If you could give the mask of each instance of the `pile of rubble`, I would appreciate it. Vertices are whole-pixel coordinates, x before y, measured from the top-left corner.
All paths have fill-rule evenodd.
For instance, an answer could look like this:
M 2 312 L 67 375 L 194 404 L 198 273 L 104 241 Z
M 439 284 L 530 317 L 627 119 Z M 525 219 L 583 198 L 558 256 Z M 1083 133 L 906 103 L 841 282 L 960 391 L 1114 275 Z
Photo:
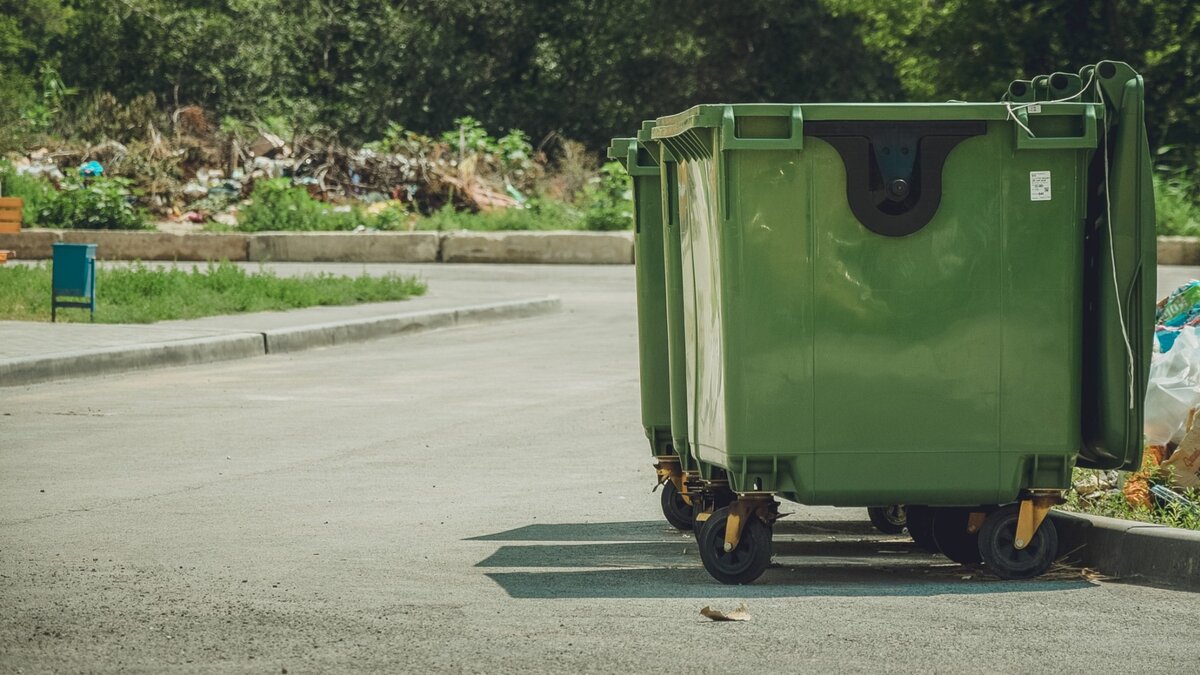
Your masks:
M 203 111 L 195 109 L 182 116 L 178 110 L 171 118 L 172 129 L 165 135 L 151 127 L 146 134 L 150 140 L 125 143 L 110 141 L 90 146 L 66 143 L 8 157 L 18 173 L 46 179 L 60 189 L 87 161 L 100 163 L 106 175 L 132 179 L 139 204 L 159 219 L 234 224 L 239 203 L 248 199 L 257 180 L 286 179 L 304 188 L 316 199 L 336 204 L 356 203 L 402 205 L 405 212 L 429 214 L 448 205 L 459 211 L 480 212 L 524 206 L 533 181 L 546 174 L 546 155 L 533 152 L 517 170 L 501 157 L 411 133 L 401 143 L 386 147 L 378 143 L 350 150 L 334 140 L 302 137 L 289 142 L 274 133 L 263 132 L 249 140 L 217 131 L 203 119 Z

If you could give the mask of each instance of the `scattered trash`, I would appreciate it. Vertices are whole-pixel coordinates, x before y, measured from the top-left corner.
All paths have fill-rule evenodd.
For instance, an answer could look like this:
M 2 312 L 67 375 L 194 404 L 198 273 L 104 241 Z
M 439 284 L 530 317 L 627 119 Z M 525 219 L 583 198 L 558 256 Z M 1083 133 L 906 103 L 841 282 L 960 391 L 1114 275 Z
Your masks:
M 747 621 L 751 620 L 751 616 L 743 602 L 737 609 L 727 613 L 713 609 L 709 606 L 706 606 L 699 611 L 701 615 L 715 622 L 736 621 Z
M 136 191 L 138 204 L 156 217 L 194 225 L 212 221 L 234 228 L 237 220 L 231 215 L 250 195 L 259 179 L 290 179 L 293 184 L 304 186 L 313 198 L 327 203 L 394 208 L 400 218 L 387 217 L 387 229 L 413 228 L 418 217 L 447 209 L 472 213 L 530 208 L 536 202 L 527 195 L 549 193 L 553 199 L 575 195 L 581 187 L 569 181 L 570 171 L 552 181 L 542 181 L 554 169 L 543 148 L 502 152 L 492 147 L 463 147 L 461 143 L 409 132 L 357 148 L 343 146 L 337 139 L 301 134 L 287 140 L 266 130 L 240 137 L 211 123 L 200 106 L 183 106 L 157 125 L 150 124 L 121 139 L 89 144 L 77 141 L 58 141 L 7 157 L 18 174 L 41 178 L 61 190 L 71 175 L 130 178 Z M 571 157 L 571 141 L 558 140 Z
M 102 176 L 104 173 L 104 168 L 98 161 L 88 161 L 81 165 L 78 170 L 80 176 L 92 178 Z
M 1145 407 L 1145 434 L 1147 443 L 1158 445 L 1182 441 L 1184 423 L 1189 410 L 1200 405 L 1200 328 L 1184 325 L 1171 341 L 1172 346 L 1169 351 L 1154 354 L 1151 362 Z
M 1200 505 L 1197 504 L 1161 484 L 1151 485 L 1150 490 L 1153 496 L 1163 505 L 1171 505 L 1188 510 L 1200 515 Z
M 1170 478 L 1174 485 L 1184 488 L 1200 488 L 1200 414 L 1197 409 L 1193 409 L 1190 413 L 1187 425 L 1188 430 L 1181 442 L 1169 456 L 1162 461 L 1162 466 L 1170 472 Z
M 250 152 L 257 158 L 272 158 L 281 155 L 287 155 L 287 147 L 285 141 L 278 136 L 265 131 L 259 135 L 249 146 Z
M 1192 280 L 1178 288 L 1157 304 L 1155 321 L 1156 325 L 1155 335 L 1157 348 L 1164 353 L 1170 351 L 1183 328 L 1200 326 L 1200 281 Z
M 1120 473 L 1114 470 L 1110 471 L 1088 473 L 1073 485 L 1074 490 L 1081 496 L 1085 497 L 1094 496 L 1098 497 L 1120 488 Z
M 1092 584 L 1097 584 L 1101 581 L 1108 580 L 1108 577 L 1091 568 L 1083 567 L 1077 567 L 1060 562 L 1055 562 L 1049 571 L 1038 578 L 1044 580 L 1056 580 L 1067 581 L 1082 580 Z

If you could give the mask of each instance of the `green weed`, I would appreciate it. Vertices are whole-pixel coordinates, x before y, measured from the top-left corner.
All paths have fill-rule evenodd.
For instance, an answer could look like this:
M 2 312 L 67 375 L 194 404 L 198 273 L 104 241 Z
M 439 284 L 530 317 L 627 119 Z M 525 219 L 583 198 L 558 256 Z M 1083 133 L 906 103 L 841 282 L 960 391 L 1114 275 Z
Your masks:
M 69 176 L 61 190 L 51 193 L 39 206 L 35 222 L 42 226 L 69 229 L 137 230 L 149 227 L 148 219 L 144 212 L 133 204 L 132 181 L 128 179 L 100 177 L 83 179 Z
M 213 315 L 400 300 L 423 294 L 427 286 L 417 278 L 394 275 L 346 277 L 326 273 L 296 277 L 280 277 L 270 270 L 250 272 L 228 261 L 190 268 L 153 268 L 140 263 L 118 267 L 101 267 L 98 272 L 96 321 L 106 323 L 148 323 L 165 320 L 198 318 Z M 13 265 L 0 267 L 0 320 L 48 321 L 50 317 L 51 272 L 49 264 Z M 59 321 L 88 321 L 88 312 L 80 310 L 59 311 Z
M 1162 504 L 1153 509 L 1137 508 L 1130 506 L 1122 492 L 1118 490 L 1101 494 L 1084 496 L 1073 490 L 1069 490 L 1066 496 L 1068 501 L 1060 508 L 1069 511 L 1157 524 L 1187 529 L 1200 530 L 1200 511 L 1174 504 Z M 1192 489 L 1184 491 L 1183 496 L 1195 504 L 1200 505 L 1200 490 Z M 1090 474 L 1103 473 L 1085 469 L 1075 469 L 1074 482 L 1078 483 Z

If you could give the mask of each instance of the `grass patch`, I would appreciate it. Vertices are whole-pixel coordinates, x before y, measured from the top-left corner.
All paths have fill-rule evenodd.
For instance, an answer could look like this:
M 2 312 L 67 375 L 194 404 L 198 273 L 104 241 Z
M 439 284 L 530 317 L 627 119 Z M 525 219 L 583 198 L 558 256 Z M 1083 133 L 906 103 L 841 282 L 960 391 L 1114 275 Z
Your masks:
M 451 231 L 460 230 L 483 231 L 523 231 L 578 230 L 584 229 L 583 214 L 567 205 L 550 201 L 539 201 L 531 204 L 529 208 L 511 208 L 482 213 L 461 212 L 446 208 L 416 220 L 415 229 L 427 231 Z
M 1157 234 L 1162 235 L 1200 236 L 1200 202 L 1196 201 L 1200 193 L 1194 179 L 1185 174 L 1168 175 L 1156 173 L 1154 177 L 1157 224 Z
M 395 275 L 346 277 L 326 273 L 296 277 L 280 277 L 270 270 L 249 272 L 227 260 L 192 269 L 151 268 L 139 263 L 124 267 L 104 267 L 98 270 L 96 323 L 140 323 L 238 313 L 401 300 L 425 293 L 426 285 L 416 278 Z M 15 265 L 0 267 L 0 320 L 50 321 L 51 272 L 48 264 L 35 265 Z M 90 319 L 87 310 L 59 310 L 58 321 L 86 322 Z
M 1200 530 L 1200 512 L 1173 504 L 1165 504 L 1152 509 L 1136 508 L 1130 505 L 1121 490 L 1109 491 L 1083 496 L 1074 490 L 1069 490 L 1066 495 L 1067 502 L 1059 508 L 1068 511 L 1195 530 Z M 1183 496 L 1196 504 L 1200 504 L 1200 489 L 1183 490 Z M 1103 473 L 1085 469 L 1075 469 L 1075 482 L 1078 483 L 1084 477 L 1094 473 Z

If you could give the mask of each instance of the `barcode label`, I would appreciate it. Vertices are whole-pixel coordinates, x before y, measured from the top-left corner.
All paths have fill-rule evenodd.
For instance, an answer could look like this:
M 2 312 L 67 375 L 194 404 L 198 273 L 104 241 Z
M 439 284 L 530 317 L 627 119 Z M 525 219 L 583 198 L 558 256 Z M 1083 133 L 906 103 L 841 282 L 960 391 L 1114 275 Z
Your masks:
M 1030 197 L 1031 201 L 1047 201 L 1051 200 L 1051 171 L 1031 171 L 1029 175 L 1030 177 Z

